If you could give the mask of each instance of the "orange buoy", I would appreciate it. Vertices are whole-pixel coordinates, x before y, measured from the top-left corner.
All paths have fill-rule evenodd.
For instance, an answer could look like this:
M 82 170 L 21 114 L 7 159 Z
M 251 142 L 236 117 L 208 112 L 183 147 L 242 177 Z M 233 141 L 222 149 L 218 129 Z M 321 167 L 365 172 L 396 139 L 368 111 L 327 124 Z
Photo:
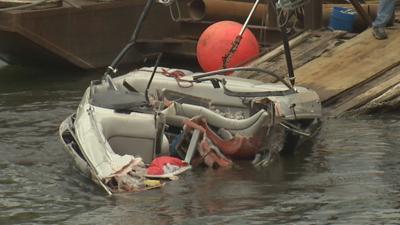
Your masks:
M 223 21 L 210 25 L 201 35 L 197 44 L 197 57 L 199 64 L 205 72 L 222 69 L 223 65 L 223 57 L 232 49 L 232 45 L 242 28 L 242 24 L 231 21 Z M 233 54 L 227 65 L 228 68 L 237 66 L 244 63 L 258 55 L 260 50 L 258 42 L 253 33 L 247 28 L 243 34 L 243 35 L 237 50 Z

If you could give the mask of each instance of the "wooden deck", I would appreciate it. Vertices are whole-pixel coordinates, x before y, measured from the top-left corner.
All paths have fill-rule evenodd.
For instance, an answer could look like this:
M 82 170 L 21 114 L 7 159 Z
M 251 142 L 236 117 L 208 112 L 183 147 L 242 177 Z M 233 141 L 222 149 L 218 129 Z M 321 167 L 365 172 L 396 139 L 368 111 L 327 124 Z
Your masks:
M 392 105 L 397 104 L 400 94 L 399 88 L 400 78 L 400 26 L 396 25 L 388 30 L 389 39 L 378 41 L 372 35 L 370 29 L 340 44 L 343 40 L 344 34 L 333 32 L 314 32 L 310 34 L 305 34 L 291 41 L 292 55 L 296 78 L 296 84 L 313 89 L 320 95 L 324 108 L 328 115 L 339 116 L 350 110 L 365 108 L 373 101 L 377 101 L 370 107 L 383 106 L 385 102 Z M 254 61 L 253 65 L 271 70 L 283 76 L 286 74 L 285 61 L 281 51 L 275 50 Z M 236 74 L 236 76 L 251 78 L 267 82 L 273 81 L 268 77 L 246 73 Z M 385 98 L 379 96 L 386 96 Z

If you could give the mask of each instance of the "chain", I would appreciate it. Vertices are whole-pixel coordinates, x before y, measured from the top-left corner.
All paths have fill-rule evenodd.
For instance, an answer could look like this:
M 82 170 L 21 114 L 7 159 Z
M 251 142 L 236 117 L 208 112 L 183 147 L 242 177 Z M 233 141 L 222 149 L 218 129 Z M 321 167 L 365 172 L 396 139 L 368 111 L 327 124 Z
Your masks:
M 240 35 L 238 35 L 232 43 L 232 46 L 228 53 L 222 57 L 223 65 L 222 64 L 222 69 L 224 69 L 228 68 L 228 66 L 234 54 L 237 50 L 239 46 L 242 39 L 242 36 Z

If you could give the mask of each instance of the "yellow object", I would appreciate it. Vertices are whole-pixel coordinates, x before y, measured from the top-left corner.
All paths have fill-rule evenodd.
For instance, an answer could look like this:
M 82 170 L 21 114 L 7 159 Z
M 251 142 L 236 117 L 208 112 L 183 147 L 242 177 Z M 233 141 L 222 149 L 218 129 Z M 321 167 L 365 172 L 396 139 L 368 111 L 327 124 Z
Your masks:
M 158 180 L 154 180 L 146 179 L 148 180 L 144 180 L 144 184 L 147 186 L 153 187 L 156 186 L 160 186 L 161 184 L 162 183 Z

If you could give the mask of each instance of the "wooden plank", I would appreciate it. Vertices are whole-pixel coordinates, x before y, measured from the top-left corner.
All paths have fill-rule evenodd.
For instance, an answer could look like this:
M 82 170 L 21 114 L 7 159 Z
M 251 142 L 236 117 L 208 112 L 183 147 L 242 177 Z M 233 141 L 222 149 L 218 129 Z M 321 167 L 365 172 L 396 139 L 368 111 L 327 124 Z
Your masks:
M 389 38 L 385 40 L 376 40 L 371 33 L 371 29 L 369 29 L 343 44 L 335 48 L 331 51 L 297 69 L 295 72 L 297 79 L 297 84 L 303 86 L 313 89 L 320 95 L 322 101 L 325 101 L 354 86 L 373 77 L 381 71 L 385 69 L 400 63 L 400 59 L 398 49 L 400 49 L 400 27 L 396 25 L 395 29 L 387 30 Z
M 328 35 L 323 36 L 317 41 L 312 41 L 308 44 L 303 46 L 299 46 L 294 52 L 293 50 L 292 58 L 294 69 L 298 68 L 302 66 L 312 60 L 320 56 L 329 49 L 333 48 L 337 41 L 336 38 L 345 32 L 335 32 Z M 284 78 L 287 76 L 287 65 L 282 55 L 282 60 L 278 62 L 272 62 L 272 67 L 269 67 L 275 72 L 279 75 Z M 260 81 L 267 82 L 276 82 L 276 79 L 271 79 L 270 75 L 269 77 L 264 76 L 264 77 L 259 79 Z M 296 77 L 296 72 L 295 75 Z
M 246 65 L 246 66 L 251 67 L 264 67 L 259 65 L 264 64 L 269 61 L 275 58 L 283 53 L 284 49 L 283 45 L 281 45 L 276 48 L 262 56 L 254 60 L 247 64 Z M 312 33 L 310 32 L 305 32 L 289 41 L 289 45 L 291 49 L 294 48 L 310 37 Z M 250 78 L 250 76 L 254 73 L 248 72 L 236 72 L 231 75 L 236 76 L 238 76 L 244 78 Z
M 342 35 L 346 32 L 334 32 L 328 31 L 326 32 L 314 32 L 305 40 L 299 43 L 291 52 L 293 65 L 295 69 L 303 65 L 313 59 L 320 56 L 326 50 L 333 47 L 332 45 L 336 44 L 337 40 L 337 37 Z M 268 61 L 261 63 L 258 67 L 267 69 L 273 72 L 282 77 L 287 77 L 287 67 L 284 54 L 281 54 L 275 57 L 271 57 Z M 262 74 L 249 72 L 247 73 L 242 73 L 238 76 L 242 77 L 246 76 L 246 78 L 259 80 L 265 82 L 274 82 L 276 81 L 273 77 Z
M 358 113 L 362 113 L 376 111 L 376 110 L 385 111 L 396 111 L 398 112 L 400 108 L 400 83 L 398 83 L 398 84 L 388 90 L 380 96 L 374 99 L 367 104 L 358 109 L 357 110 Z
M 345 115 L 356 115 L 377 112 L 377 111 L 382 112 L 398 112 L 400 108 L 400 83 L 397 84 L 386 91 L 381 95 L 375 98 L 359 108 L 340 114 L 340 116 Z
M 396 63 L 394 65 L 384 69 L 375 75 L 371 78 L 365 80 L 356 85 L 355 85 L 348 89 L 333 97 L 328 100 L 323 102 L 323 107 L 334 109 L 355 97 L 373 88 L 390 79 L 400 73 L 400 66 L 396 66 Z
M 375 98 L 400 82 L 400 73 L 395 76 L 381 83 L 377 86 L 376 86 L 345 102 L 345 103 L 330 111 L 329 110 L 329 115 L 334 116 L 340 116 L 347 111 L 361 106 L 371 100 Z
M 280 46 L 271 51 L 259 58 L 248 64 L 247 66 L 253 67 L 261 64 L 274 58 L 283 53 L 284 49 L 283 45 L 280 45 Z M 289 41 L 289 44 L 290 48 L 294 48 L 295 47 L 301 43 L 306 39 L 310 37 L 311 33 L 312 32 L 305 32 L 303 33 Z
M 321 56 L 323 53 L 334 48 L 338 43 L 339 42 L 344 42 L 340 40 L 337 39 L 347 33 L 343 31 L 335 31 L 327 34 L 322 35 L 319 39 L 318 41 L 314 41 L 310 44 L 306 46 L 299 46 L 298 52 L 295 54 L 293 54 L 293 61 L 294 67 L 295 69 L 300 67 L 314 59 Z M 285 71 L 285 77 L 286 75 L 286 65 L 285 63 L 281 69 L 281 70 Z

